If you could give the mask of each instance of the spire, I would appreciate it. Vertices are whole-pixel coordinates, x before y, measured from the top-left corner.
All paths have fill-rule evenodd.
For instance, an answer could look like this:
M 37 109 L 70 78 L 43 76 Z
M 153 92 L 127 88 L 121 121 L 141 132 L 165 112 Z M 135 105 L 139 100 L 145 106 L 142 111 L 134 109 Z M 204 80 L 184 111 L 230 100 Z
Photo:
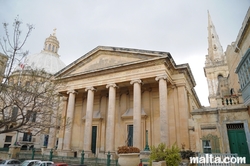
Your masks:
M 48 38 L 46 38 L 44 46 L 44 51 L 47 51 L 55 54 L 58 55 L 57 53 L 59 48 L 59 42 L 56 37 L 56 28 L 54 29 L 53 30 L 52 36 L 51 34 Z
M 217 62 L 224 61 L 224 56 L 223 49 L 220 43 L 219 38 L 217 34 L 209 13 L 209 10 L 208 12 L 208 56 L 206 60 L 206 64 L 211 65 L 211 63 L 213 64 Z

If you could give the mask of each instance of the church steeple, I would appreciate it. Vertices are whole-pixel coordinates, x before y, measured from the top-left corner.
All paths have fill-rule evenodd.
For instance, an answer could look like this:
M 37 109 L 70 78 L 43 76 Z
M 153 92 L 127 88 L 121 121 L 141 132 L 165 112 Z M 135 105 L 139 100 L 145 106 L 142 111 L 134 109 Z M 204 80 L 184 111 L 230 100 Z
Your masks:
M 228 68 L 226 60 L 226 56 L 225 56 L 217 34 L 214 26 L 209 13 L 208 11 L 208 55 L 206 55 L 205 67 L 204 68 L 205 75 L 207 79 L 209 94 L 208 99 L 209 97 L 210 106 L 214 108 L 215 107 L 221 107 L 221 105 L 219 99 L 225 95 L 228 90 L 227 88 L 228 82 L 227 83 L 228 72 Z
M 218 63 L 218 62 L 223 63 L 225 59 L 224 56 L 223 49 L 220 43 L 219 38 L 216 32 L 215 27 L 211 19 L 211 17 L 208 10 L 208 55 L 206 61 L 206 66 L 209 66 Z
M 59 46 L 59 42 L 56 37 L 56 29 L 54 29 L 53 32 L 52 36 L 51 34 L 48 38 L 46 38 L 44 46 L 44 51 L 50 52 L 55 54 L 58 55 L 57 53 L 58 53 Z

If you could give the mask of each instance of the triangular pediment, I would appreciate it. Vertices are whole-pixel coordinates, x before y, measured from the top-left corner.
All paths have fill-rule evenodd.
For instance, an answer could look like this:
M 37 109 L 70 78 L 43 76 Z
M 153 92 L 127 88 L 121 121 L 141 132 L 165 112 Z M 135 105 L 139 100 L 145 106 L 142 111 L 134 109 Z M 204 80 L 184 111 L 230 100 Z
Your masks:
M 93 71 L 98 71 L 107 69 L 117 67 L 124 65 L 127 65 L 142 61 L 146 61 L 152 59 L 166 57 L 168 53 L 164 52 L 160 52 L 141 50 L 133 49 L 129 49 L 113 47 L 101 47 L 99 46 L 85 55 L 80 58 L 56 74 L 56 77 L 60 75 L 60 76 L 64 76 L 77 75 L 83 73 L 87 73 Z
M 85 60 L 86 63 L 82 66 L 76 69 L 72 74 L 75 74 L 89 71 L 96 70 L 104 69 L 106 68 L 115 66 L 132 62 L 138 61 L 142 59 L 140 59 L 136 57 L 130 57 L 121 55 L 107 54 L 102 54 L 98 55 L 93 55 L 93 57 Z

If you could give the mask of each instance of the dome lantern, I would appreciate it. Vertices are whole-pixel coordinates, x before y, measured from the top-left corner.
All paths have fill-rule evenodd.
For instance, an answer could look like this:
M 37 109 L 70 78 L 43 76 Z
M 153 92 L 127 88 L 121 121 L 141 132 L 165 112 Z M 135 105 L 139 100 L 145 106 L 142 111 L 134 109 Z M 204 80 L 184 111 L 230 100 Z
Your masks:
M 57 54 L 58 52 L 59 46 L 59 42 L 56 37 L 56 27 L 53 31 L 53 34 L 51 35 L 47 38 L 46 38 L 44 46 L 44 51 L 52 52 L 53 53 Z

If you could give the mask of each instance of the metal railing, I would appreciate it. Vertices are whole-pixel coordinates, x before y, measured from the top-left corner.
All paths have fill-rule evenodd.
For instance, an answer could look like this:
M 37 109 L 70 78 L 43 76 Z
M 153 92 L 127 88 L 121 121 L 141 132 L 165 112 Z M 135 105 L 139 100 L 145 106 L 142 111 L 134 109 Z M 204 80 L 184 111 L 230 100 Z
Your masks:
M 20 152 L 18 155 L 18 159 L 21 161 L 28 160 L 44 160 L 56 162 L 61 162 L 66 163 L 70 165 L 77 164 L 81 164 L 81 165 L 85 164 L 93 166 L 118 166 L 118 160 L 111 160 L 111 156 L 109 152 L 107 155 L 107 158 L 84 158 L 84 151 L 82 151 L 81 156 L 82 157 L 73 157 L 59 156 L 53 155 L 53 151 L 51 149 L 50 154 L 51 155 L 43 155 L 39 153 L 37 155 L 36 152 L 33 148 L 32 153 L 24 153 Z

